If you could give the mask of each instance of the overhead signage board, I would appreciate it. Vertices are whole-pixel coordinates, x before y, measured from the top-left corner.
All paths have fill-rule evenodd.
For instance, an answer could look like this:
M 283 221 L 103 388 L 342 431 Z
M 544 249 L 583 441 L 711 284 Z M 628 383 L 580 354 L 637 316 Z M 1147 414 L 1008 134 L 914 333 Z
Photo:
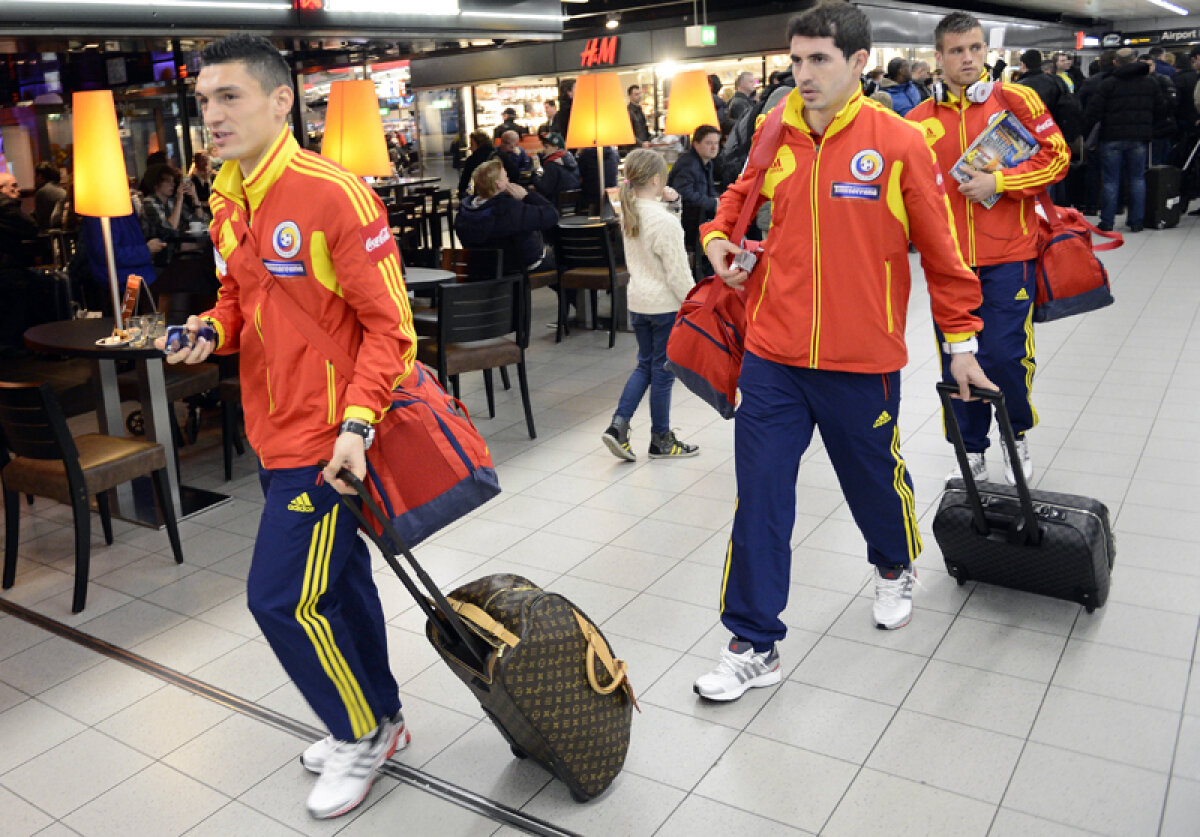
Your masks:
M 267 31 L 276 36 L 352 35 L 357 34 L 480 36 L 547 38 L 562 36 L 562 12 L 559 0 L 340 0 L 110 0 L 3 0 L 0 4 L 0 33 L 30 34 L 40 31 L 92 33 L 97 30 L 115 29 L 127 34 L 160 32 L 174 36 L 207 36 L 240 30 Z

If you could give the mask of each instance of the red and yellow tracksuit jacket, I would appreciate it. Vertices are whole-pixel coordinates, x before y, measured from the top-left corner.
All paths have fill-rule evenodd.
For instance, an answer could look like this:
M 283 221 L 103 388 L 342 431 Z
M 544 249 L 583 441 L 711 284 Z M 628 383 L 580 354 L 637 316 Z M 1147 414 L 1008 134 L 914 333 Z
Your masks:
M 974 267 L 1029 260 L 1037 257 L 1036 194 L 1066 176 L 1070 160 L 1070 151 L 1060 131 L 1036 91 L 1019 84 L 1000 84 L 1005 102 L 994 93 L 983 103 L 972 103 L 965 97 L 955 97 L 947 91 L 943 101 L 926 100 L 909 112 L 906 118 L 920 124 L 945 178 L 956 225 L 957 236 L 967 262 Z M 1017 166 L 996 172 L 997 191 L 1003 196 L 991 209 L 967 200 L 948 173 L 970 144 L 986 128 L 990 117 L 1009 109 L 1040 143 L 1040 149 L 1033 157 Z
M 741 178 L 724 192 L 715 220 L 701 227 L 702 243 L 730 235 L 744 200 L 773 201 L 772 225 L 755 269 L 748 280 L 746 349 L 780 364 L 861 373 L 887 373 L 901 369 L 908 359 L 904 337 L 909 290 L 908 245 L 910 238 L 920 249 L 935 321 L 950 341 L 968 340 L 983 324 L 970 312 L 981 305 L 980 283 L 962 259 L 954 237 L 949 205 L 936 164 L 919 128 L 857 91 L 820 137 L 813 133 L 802 118 L 803 100 L 795 90 L 784 101 L 781 143 L 758 194 L 749 195 L 759 170 L 748 164 Z
M 330 455 L 342 419 L 357 418 L 378 422 L 391 404 L 393 386 L 410 372 L 415 361 L 416 340 L 399 257 L 382 202 L 360 179 L 326 159 L 301 149 L 285 128 L 255 170 L 245 178 L 233 160 L 220 168 L 209 203 L 215 216 L 211 227 L 221 287 L 217 305 L 203 314 L 218 331 L 218 353 L 239 353 L 246 435 L 265 467 L 275 469 L 311 466 Z M 320 351 L 309 344 L 280 308 L 266 298 L 259 265 L 264 265 L 280 286 L 271 293 L 289 292 L 314 319 L 356 359 L 353 380 L 344 380 Z M 246 239 L 251 230 L 257 246 Z

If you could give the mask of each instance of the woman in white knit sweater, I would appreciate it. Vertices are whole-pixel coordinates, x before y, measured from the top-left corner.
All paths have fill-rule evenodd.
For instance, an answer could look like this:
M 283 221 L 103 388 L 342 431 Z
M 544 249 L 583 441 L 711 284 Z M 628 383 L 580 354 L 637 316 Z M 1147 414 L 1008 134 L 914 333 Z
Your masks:
M 673 374 L 666 366 L 666 345 L 677 311 L 693 284 L 679 218 L 661 202 L 678 199 L 673 190 L 665 186 L 668 168 L 659 153 L 641 149 L 631 152 L 625 160 L 624 178 L 620 188 L 625 255 L 630 278 L 628 297 L 630 319 L 638 344 L 637 366 L 627 381 L 611 424 L 600 438 L 614 455 L 629 462 L 637 459 L 629 443 L 630 419 L 646 391 L 650 388 L 651 438 L 648 454 L 651 459 L 689 457 L 699 454 L 698 446 L 678 441 L 670 427 L 669 413 Z

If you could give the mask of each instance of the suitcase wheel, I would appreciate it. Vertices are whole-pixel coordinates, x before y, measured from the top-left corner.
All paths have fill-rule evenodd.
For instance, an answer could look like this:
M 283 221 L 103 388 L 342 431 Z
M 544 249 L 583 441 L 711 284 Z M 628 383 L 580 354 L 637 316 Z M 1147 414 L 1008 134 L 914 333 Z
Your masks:
M 511 752 L 515 758 L 523 760 L 528 758 L 528 756 L 525 752 L 515 745 L 510 745 Z
M 965 576 L 957 566 L 947 564 L 947 571 L 957 582 L 958 586 L 964 586 L 967 580 Z
M 570 792 L 573 800 L 577 803 L 585 803 L 590 801 L 590 797 L 586 795 L 576 791 L 573 788 Z

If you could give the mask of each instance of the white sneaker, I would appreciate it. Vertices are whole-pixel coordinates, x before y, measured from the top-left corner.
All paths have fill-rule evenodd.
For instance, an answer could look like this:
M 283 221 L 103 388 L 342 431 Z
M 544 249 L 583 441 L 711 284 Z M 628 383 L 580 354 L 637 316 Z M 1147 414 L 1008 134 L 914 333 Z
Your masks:
M 1027 486 L 1032 483 L 1033 469 L 1027 440 L 1023 437 L 1016 439 L 1015 443 Z M 1001 444 L 1005 465 L 1005 479 L 1011 486 L 1016 484 L 1015 477 L 1010 460 L 1007 444 Z
M 976 482 L 986 481 L 988 477 L 988 471 L 985 459 L 985 454 L 982 452 L 967 452 L 967 457 L 972 476 Z M 948 482 L 953 479 L 962 479 L 960 467 L 956 464 L 951 472 L 947 474 L 945 481 Z
M 313 773 L 320 774 L 329 755 L 340 742 L 331 734 L 322 739 L 313 743 L 302 753 L 300 760 L 303 767 Z M 411 740 L 411 736 L 406 727 L 402 713 L 398 711 L 392 718 L 385 719 L 383 723 L 392 725 L 397 744 L 393 752 L 406 748 Z
M 316 819 L 329 819 L 345 814 L 357 807 L 367 796 L 380 766 L 396 751 L 401 727 L 384 720 L 372 734 L 356 741 L 335 741 L 333 746 L 326 754 L 321 773 L 308 797 L 307 806 L 310 815 Z
M 715 669 L 696 680 L 693 689 L 695 693 L 706 699 L 716 701 L 731 701 L 741 697 L 749 688 L 775 685 L 781 681 L 781 670 L 778 652 L 774 645 L 768 652 L 755 652 L 750 642 L 740 641 L 735 636 L 722 652 L 720 661 Z
M 884 575 L 884 570 L 876 567 L 875 600 L 873 607 L 873 615 L 877 628 L 891 630 L 903 627 L 910 622 L 912 614 L 912 589 L 915 579 L 915 575 L 911 567 L 888 573 L 895 576 L 890 578 Z

